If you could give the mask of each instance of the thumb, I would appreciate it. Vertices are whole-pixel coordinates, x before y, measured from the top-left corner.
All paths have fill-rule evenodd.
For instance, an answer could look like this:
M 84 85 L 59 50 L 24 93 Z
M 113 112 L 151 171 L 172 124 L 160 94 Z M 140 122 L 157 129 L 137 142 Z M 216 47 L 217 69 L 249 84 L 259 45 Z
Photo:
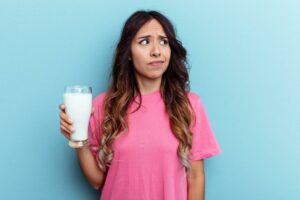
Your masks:
M 93 106 L 92 109 L 91 115 L 93 115 L 95 111 L 95 108 Z

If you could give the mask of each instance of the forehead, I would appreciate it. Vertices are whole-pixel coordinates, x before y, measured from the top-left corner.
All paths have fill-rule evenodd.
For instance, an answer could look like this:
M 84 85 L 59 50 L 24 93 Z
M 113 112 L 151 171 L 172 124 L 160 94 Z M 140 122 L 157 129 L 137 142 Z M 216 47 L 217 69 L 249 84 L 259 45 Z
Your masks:
M 144 24 L 137 33 L 135 37 L 138 37 L 148 35 L 161 35 L 166 36 L 165 32 L 164 32 L 163 28 L 159 22 L 155 19 L 151 19 L 151 20 Z

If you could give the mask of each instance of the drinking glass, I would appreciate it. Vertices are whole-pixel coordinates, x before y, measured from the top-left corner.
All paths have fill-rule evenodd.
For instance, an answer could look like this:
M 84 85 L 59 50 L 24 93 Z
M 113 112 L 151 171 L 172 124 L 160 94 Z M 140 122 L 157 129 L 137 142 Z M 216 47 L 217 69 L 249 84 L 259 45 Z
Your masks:
M 87 143 L 88 135 L 88 129 L 89 121 L 92 109 L 92 88 L 88 86 L 75 85 L 73 86 L 65 86 L 64 91 L 64 102 L 66 110 L 66 113 L 73 122 L 73 128 L 76 130 L 70 136 L 69 145 L 73 148 L 79 148 L 83 146 Z

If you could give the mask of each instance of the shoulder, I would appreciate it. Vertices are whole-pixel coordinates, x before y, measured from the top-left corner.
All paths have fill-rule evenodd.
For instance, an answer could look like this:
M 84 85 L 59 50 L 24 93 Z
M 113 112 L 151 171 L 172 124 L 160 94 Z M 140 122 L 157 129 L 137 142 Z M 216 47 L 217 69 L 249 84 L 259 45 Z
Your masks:
M 187 91 L 187 95 L 190 100 L 194 100 L 200 98 L 200 95 L 193 91 L 189 91 L 188 93 Z
M 103 92 L 102 92 L 97 95 L 93 98 L 93 103 L 96 104 L 102 104 L 105 99 L 107 92 L 105 91 Z
M 94 97 L 92 103 L 94 108 L 95 107 L 97 109 L 102 109 L 107 93 L 105 90 L 104 92 L 102 92 L 98 94 Z
M 103 117 L 104 113 L 104 106 L 103 108 L 104 104 L 105 98 L 107 94 L 107 92 L 102 92 L 100 93 L 93 98 L 92 104 L 93 108 L 94 106 L 95 112 L 93 116 L 98 119 L 101 119 L 99 118 Z
M 189 100 L 193 108 L 194 107 L 195 108 L 197 104 L 198 106 L 199 102 L 201 105 L 201 99 L 200 95 L 195 92 L 191 91 L 190 90 L 187 94 Z

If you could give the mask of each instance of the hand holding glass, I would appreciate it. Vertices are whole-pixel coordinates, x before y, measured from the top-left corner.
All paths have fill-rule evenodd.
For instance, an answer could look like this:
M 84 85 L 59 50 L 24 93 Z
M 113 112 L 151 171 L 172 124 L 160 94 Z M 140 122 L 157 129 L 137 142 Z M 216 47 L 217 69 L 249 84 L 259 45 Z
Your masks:
M 79 148 L 83 146 L 87 143 L 88 135 L 88 129 L 89 121 L 92 110 L 92 88 L 87 86 L 82 86 L 76 85 L 74 86 L 66 86 L 64 90 L 64 102 L 66 109 L 66 114 L 70 117 L 73 122 L 73 126 L 75 130 L 70 137 L 69 145 L 73 148 Z

